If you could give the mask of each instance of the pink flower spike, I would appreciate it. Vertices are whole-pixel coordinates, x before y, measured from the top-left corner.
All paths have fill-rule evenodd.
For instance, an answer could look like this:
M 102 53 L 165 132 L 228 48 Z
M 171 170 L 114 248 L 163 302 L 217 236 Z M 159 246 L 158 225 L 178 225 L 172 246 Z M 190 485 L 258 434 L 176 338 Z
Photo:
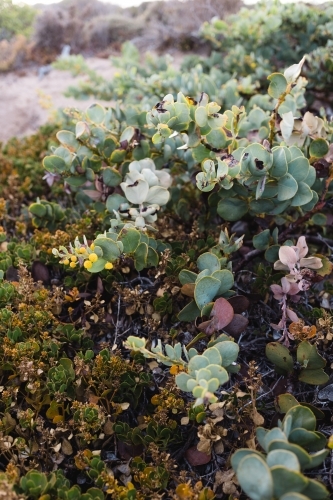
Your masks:
M 270 288 L 273 293 L 275 299 L 278 300 L 282 300 L 285 294 L 284 293 L 281 286 L 276 284 L 274 284 L 270 286 Z
M 300 320 L 299 319 L 296 313 L 288 308 L 287 307 L 286 312 L 288 317 L 292 322 L 296 322 Z
M 300 290 L 298 284 L 296 283 L 292 283 L 289 281 L 290 286 L 290 290 L 289 290 L 288 294 L 292 296 L 297 294 Z
M 307 247 L 305 236 L 302 236 L 298 238 L 297 245 L 296 245 L 299 250 L 299 258 L 302 258 L 306 256 L 308 252 L 308 245 Z
M 282 289 L 285 294 L 288 294 L 291 286 L 290 282 L 288 281 L 286 277 L 283 277 L 281 280 Z
M 293 269 L 298 261 L 298 256 L 296 252 L 293 247 L 285 246 L 281 246 L 279 250 L 279 258 L 281 262 L 289 267 L 289 269 Z

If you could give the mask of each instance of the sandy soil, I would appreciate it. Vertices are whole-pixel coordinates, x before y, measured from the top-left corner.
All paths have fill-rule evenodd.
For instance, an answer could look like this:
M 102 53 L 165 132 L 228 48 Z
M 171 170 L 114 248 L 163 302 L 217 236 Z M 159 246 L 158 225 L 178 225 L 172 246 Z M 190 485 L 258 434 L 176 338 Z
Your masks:
M 51 108 L 55 109 L 67 107 L 75 107 L 84 110 L 95 101 L 107 105 L 107 102 L 94 99 L 79 101 L 72 98 L 64 97 L 63 93 L 69 85 L 74 85 L 85 77 L 74 77 L 68 72 L 53 69 L 40 80 L 38 76 L 38 67 L 34 70 L 30 70 L 0 74 L 0 142 L 5 142 L 10 138 L 14 136 L 22 137 L 33 133 L 43 124 L 47 123 L 50 113 L 50 109 L 43 109 L 42 103 L 48 102 L 52 104 Z M 109 60 L 98 58 L 87 58 L 87 64 L 107 79 L 111 79 L 115 71 Z

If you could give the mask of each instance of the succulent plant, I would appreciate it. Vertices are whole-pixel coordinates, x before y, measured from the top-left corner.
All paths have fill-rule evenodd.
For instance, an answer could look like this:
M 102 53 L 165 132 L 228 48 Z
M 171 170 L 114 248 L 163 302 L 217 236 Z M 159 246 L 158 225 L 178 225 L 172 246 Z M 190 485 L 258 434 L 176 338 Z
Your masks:
M 288 410 L 282 422 L 279 422 L 279 426 L 269 430 L 259 427 L 256 432 L 258 441 L 265 453 L 247 449 L 240 449 L 235 452 L 231 459 L 232 466 L 235 471 L 241 487 L 251 500 L 321 500 L 328 499 L 329 493 L 322 483 L 304 476 L 301 471 L 305 469 L 315 468 L 322 463 L 328 453 L 328 449 L 323 449 L 326 443 L 325 435 L 315 431 L 316 419 L 312 411 L 305 406 L 297 405 Z
M 71 360 L 67 358 L 61 358 L 58 364 L 49 369 L 48 374 L 48 378 L 47 385 L 49 389 L 52 394 L 58 393 L 65 397 L 72 398 L 74 394 L 74 390 L 72 384 L 75 379 L 75 374 Z
M 294 360 L 288 348 L 276 342 L 269 343 L 266 347 L 266 354 L 268 358 L 275 366 L 277 371 L 285 375 L 290 375 L 295 372 L 297 375 L 300 381 L 313 385 L 321 385 L 327 382 L 330 379 L 323 369 L 326 364 L 325 360 L 318 352 L 315 346 L 307 341 L 303 341 L 298 345 L 296 357 L 299 367 L 295 371 L 294 366 Z
M 195 348 L 190 348 L 188 351 L 178 343 L 173 347 L 169 345 L 165 346 L 166 354 L 163 354 L 162 346 L 159 339 L 157 346 L 150 351 L 145 347 L 146 343 L 145 339 L 130 336 L 124 344 L 127 348 L 140 351 L 146 358 L 154 358 L 168 366 L 179 365 L 185 370 L 177 375 L 175 379 L 177 386 L 182 390 L 186 392 L 191 392 L 196 399 L 196 406 L 206 402 L 212 403 L 217 401 L 217 397 L 214 394 L 220 386 L 229 380 L 229 376 L 228 372 L 237 372 L 240 368 L 235 362 L 238 356 L 239 346 L 232 339 L 224 334 L 209 342 L 207 348 L 200 356 Z M 183 360 L 182 356 L 186 357 L 186 361 Z
M 226 262 L 226 258 L 220 258 L 212 252 L 204 252 L 197 260 L 197 266 L 199 270 L 199 274 L 186 270 L 182 270 L 179 275 L 179 279 L 182 285 L 182 293 L 189 296 L 193 297 L 193 300 L 185 306 L 178 316 L 181 321 L 190 321 L 201 315 L 207 315 L 208 311 L 206 307 L 210 304 L 212 309 L 214 299 L 220 297 L 231 297 L 234 293 L 231 289 L 234 283 L 233 275 L 231 271 L 225 268 L 221 269 Z

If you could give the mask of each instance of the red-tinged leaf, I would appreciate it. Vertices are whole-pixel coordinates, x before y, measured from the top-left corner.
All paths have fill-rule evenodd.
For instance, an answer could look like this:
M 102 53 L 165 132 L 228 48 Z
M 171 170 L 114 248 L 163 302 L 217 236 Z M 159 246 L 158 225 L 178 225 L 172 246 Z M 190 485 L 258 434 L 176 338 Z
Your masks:
M 211 460 L 211 454 L 208 455 L 205 453 L 198 451 L 196 446 L 194 446 L 190 448 L 185 452 L 185 457 L 191 466 L 197 466 L 204 465 L 210 462 Z
M 215 332 L 225 328 L 232 320 L 234 316 L 234 311 L 230 303 L 226 299 L 222 298 L 218 298 L 215 302 L 210 315 L 211 319 L 200 324 L 198 327 L 199 328 L 204 331 L 207 335 L 211 335 Z
M 227 325 L 231 322 L 234 316 L 234 311 L 231 305 L 226 299 L 222 298 L 218 298 L 215 302 L 213 308 L 211 312 L 211 316 L 214 320 L 217 330 L 223 329 Z
M 248 309 L 250 302 L 245 296 L 241 295 L 236 295 L 228 299 L 228 301 L 231 304 L 235 314 L 240 314 L 244 312 Z
M 234 336 L 232 337 L 237 337 L 245 330 L 249 323 L 248 319 L 240 314 L 235 314 L 231 322 L 225 327 L 224 326 L 224 331 L 229 335 Z
M 101 199 L 102 193 L 96 190 L 84 190 L 83 192 L 93 200 L 97 201 Z

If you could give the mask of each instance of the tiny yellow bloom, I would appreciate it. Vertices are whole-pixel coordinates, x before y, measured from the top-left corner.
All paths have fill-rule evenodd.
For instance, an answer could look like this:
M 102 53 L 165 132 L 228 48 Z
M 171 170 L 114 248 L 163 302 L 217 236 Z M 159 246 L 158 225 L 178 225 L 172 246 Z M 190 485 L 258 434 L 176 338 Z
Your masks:
M 91 268 L 93 264 L 90 260 L 86 260 L 84 263 L 84 268 L 89 269 Z
M 70 258 L 70 259 L 74 264 L 77 260 L 77 257 L 74 255 L 73 254 Z
M 81 254 L 87 253 L 86 252 L 86 248 L 84 247 L 80 247 L 79 252 Z
M 89 260 L 93 263 L 97 261 L 98 259 L 98 257 L 96 253 L 91 253 L 89 256 Z
M 76 266 L 76 262 L 72 261 L 70 264 L 71 269 L 72 268 L 75 268 Z
M 93 250 L 94 250 L 95 246 L 93 242 L 90 246 L 90 249 Z
M 66 258 L 63 262 L 64 265 L 67 265 L 71 262 L 68 261 L 70 260 Z
M 104 267 L 105 269 L 109 270 L 113 268 L 114 267 L 112 263 L 111 262 L 107 262 Z

